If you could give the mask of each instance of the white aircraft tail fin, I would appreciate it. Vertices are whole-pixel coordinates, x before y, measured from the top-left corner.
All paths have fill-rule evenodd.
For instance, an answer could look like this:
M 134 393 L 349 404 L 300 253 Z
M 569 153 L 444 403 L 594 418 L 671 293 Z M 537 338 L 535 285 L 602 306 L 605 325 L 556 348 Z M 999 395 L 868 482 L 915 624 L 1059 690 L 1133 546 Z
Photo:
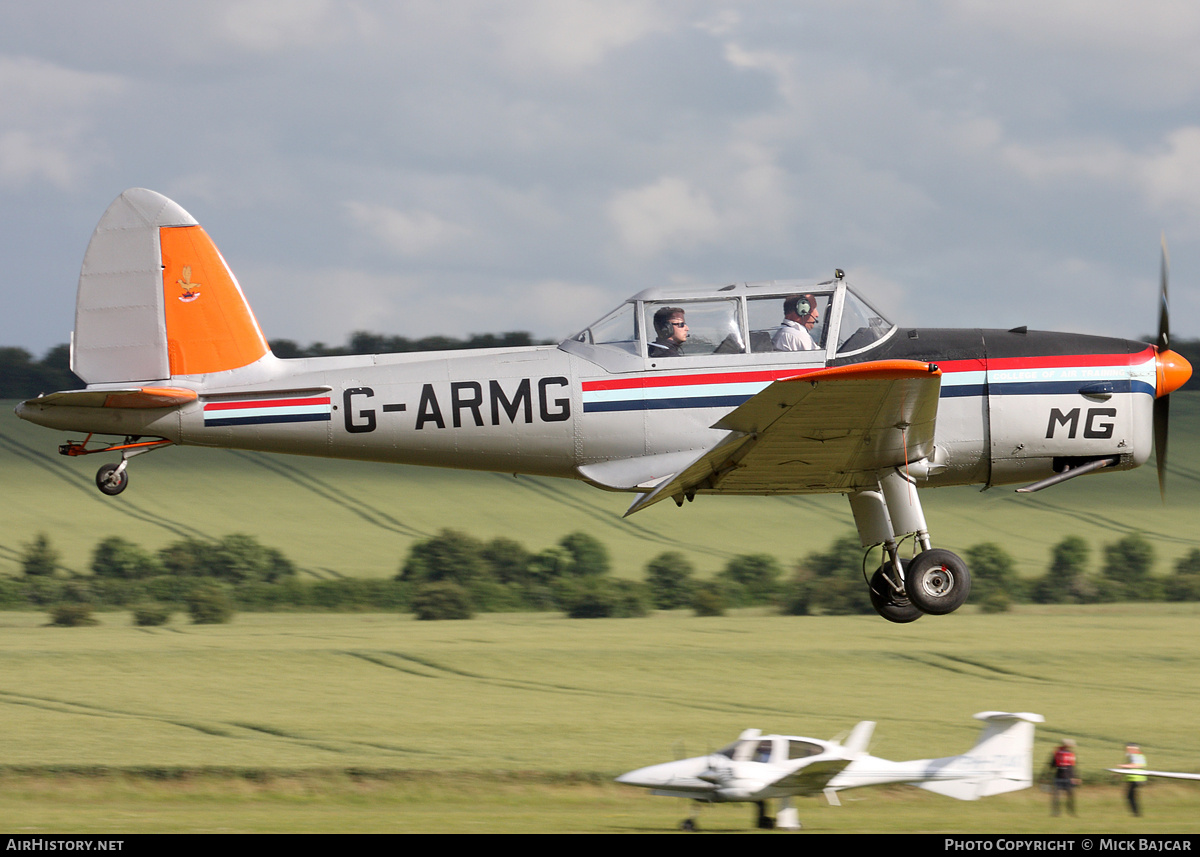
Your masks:
M 77 295 L 75 328 L 72 340 L 72 370 L 88 384 L 141 382 L 226 371 L 256 362 L 270 350 L 237 281 L 214 244 L 192 216 L 176 203 L 152 191 L 138 188 L 125 191 L 110 206 L 95 229 L 84 258 Z
M 1033 781 L 1033 764 L 1032 755 L 1035 724 L 1045 720 L 1041 715 L 1029 713 L 982 712 L 974 716 L 986 724 L 975 746 L 963 755 L 935 760 L 930 765 L 929 772 L 934 778 L 918 784 L 920 788 L 961 800 L 971 800 L 1030 787 Z
M 863 754 L 867 752 L 872 735 L 876 725 L 875 721 L 862 721 L 856 725 L 842 745 L 847 754 L 854 755 Z

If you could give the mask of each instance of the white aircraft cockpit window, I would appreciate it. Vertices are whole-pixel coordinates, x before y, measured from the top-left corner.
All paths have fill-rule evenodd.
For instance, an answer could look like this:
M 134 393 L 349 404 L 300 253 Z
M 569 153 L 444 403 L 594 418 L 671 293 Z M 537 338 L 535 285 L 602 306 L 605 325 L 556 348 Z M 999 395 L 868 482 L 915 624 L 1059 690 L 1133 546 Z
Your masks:
M 750 345 L 751 352 L 759 353 L 793 349 L 781 349 L 774 339 L 785 318 L 785 303 L 791 297 L 800 297 L 804 300 L 796 301 L 801 310 L 808 305 L 808 312 L 796 313 L 802 317 L 801 325 L 814 345 L 813 350 L 824 350 L 826 346 L 825 340 L 828 332 L 828 312 L 832 297 L 831 293 L 809 292 L 793 296 L 787 295 L 747 299 L 747 308 Z M 791 341 L 798 341 L 801 336 L 792 336 Z
M 806 758 L 824 753 L 824 748 L 817 744 L 811 742 L 798 740 L 789 740 L 788 745 L 788 760 L 794 760 Z
M 626 303 L 573 337 L 575 341 L 591 345 L 608 346 L 633 355 L 639 354 L 635 307 L 634 303 Z
M 644 327 L 647 332 L 648 357 L 697 356 L 717 354 L 738 354 L 746 351 L 740 318 L 740 303 L 736 298 L 719 300 L 670 302 L 666 301 L 648 302 L 644 304 Z
M 841 316 L 841 321 L 838 337 L 838 353 L 842 354 L 863 349 L 881 338 L 893 329 L 894 325 L 885 319 L 872 307 L 852 292 L 847 289 Z
M 758 741 L 753 756 L 753 761 L 763 763 L 768 763 L 771 761 L 773 746 L 773 741 L 767 737 Z
M 744 740 L 741 739 L 719 750 L 717 754 L 735 761 L 747 761 L 756 760 L 760 749 L 760 744 L 767 744 L 769 749 L 770 741 L 766 739 L 756 739 Z
M 716 755 L 720 755 L 733 760 L 744 760 L 755 742 L 737 741 L 719 750 Z M 741 748 L 745 748 L 744 752 L 738 753 Z

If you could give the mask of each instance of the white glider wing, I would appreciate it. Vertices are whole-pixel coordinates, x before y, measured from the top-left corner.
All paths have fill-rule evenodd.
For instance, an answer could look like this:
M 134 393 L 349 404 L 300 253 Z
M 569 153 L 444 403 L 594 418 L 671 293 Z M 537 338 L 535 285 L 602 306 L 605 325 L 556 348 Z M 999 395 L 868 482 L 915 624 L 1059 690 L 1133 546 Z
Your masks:
M 633 501 L 626 516 L 671 496 L 678 502 L 699 492 L 757 495 L 810 492 L 844 492 L 874 484 L 880 469 L 922 460 L 932 453 L 941 373 L 935 364 L 906 360 L 887 360 L 835 367 L 776 381 L 718 421 L 713 427 L 731 432 L 681 471 Z
M 1193 773 L 1171 772 L 1132 769 L 1110 768 L 1111 772 L 1124 775 L 1132 773 L 1136 773 L 1145 776 L 1152 776 L 1157 777 L 1200 781 L 1200 774 Z

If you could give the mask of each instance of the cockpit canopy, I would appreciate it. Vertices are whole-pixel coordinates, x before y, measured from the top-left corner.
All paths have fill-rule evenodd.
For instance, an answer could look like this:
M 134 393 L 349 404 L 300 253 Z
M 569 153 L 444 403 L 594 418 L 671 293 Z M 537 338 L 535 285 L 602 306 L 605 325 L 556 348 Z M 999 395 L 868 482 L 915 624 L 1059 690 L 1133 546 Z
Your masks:
M 742 738 L 718 751 L 718 755 L 724 756 L 734 761 L 750 761 L 779 764 L 822 754 L 826 751 L 826 747 L 812 740 L 782 736 L 769 735 L 747 738 Z
M 635 371 L 655 368 L 756 363 L 820 362 L 867 349 L 892 333 L 896 327 L 839 279 L 823 283 L 777 282 L 738 284 L 716 288 L 701 287 L 645 290 L 559 345 L 612 371 Z

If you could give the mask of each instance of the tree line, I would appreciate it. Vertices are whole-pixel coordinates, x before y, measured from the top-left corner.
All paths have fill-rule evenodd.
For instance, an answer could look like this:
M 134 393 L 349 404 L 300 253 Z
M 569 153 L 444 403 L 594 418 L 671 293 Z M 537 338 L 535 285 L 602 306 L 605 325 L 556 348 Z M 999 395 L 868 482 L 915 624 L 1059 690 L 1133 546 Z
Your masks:
M 186 537 L 152 553 L 117 535 L 103 539 L 94 547 L 88 575 L 62 570 L 58 552 L 45 534 L 38 534 L 20 550 L 21 577 L 0 578 L 0 609 L 47 609 L 60 625 L 88 622 L 92 609 L 131 609 L 138 624 L 162 624 L 176 611 L 185 611 L 197 622 L 225 622 L 237 610 L 362 610 L 411 612 L 419 619 L 467 619 L 480 612 L 558 611 L 574 618 L 646 616 L 651 610 L 693 609 L 698 615 L 719 615 L 729 608 L 763 606 L 790 615 L 845 615 L 873 613 L 865 582 L 880 560 L 879 551 L 863 552 L 853 531 L 794 563 L 788 574 L 775 555 L 749 554 L 732 557 L 717 574 L 704 580 L 683 552 L 661 552 L 646 563 L 641 581 L 613 576 L 609 549 L 591 534 L 577 530 L 538 552 L 504 536 L 484 541 L 457 530 L 447 529 L 412 545 L 393 577 L 301 580 L 291 559 L 249 535 L 235 534 L 211 541 Z M 1200 549 L 1192 549 L 1167 576 L 1154 574 L 1154 548 L 1144 536 L 1135 532 L 1103 546 L 1095 560 L 1089 542 L 1072 535 L 1053 546 L 1046 570 L 1038 576 L 1020 575 L 1013 557 L 995 542 L 980 543 L 963 552 L 973 578 L 971 602 L 986 612 L 1007 611 L 1016 603 L 1094 603 L 1124 601 L 1200 601 Z
M 271 340 L 269 344 L 274 354 L 282 358 L 291 358 L 471 349 L 498 347 L 514 347 L 549 343 L 535 340 L 529 332 L 508 332 L 497 334 L 473 334 L 463 338 L 436 335 L 417 339 L 359 331 L 355 331 L 341 346 L 330 346 L 320 342 L 301 345 L 290 339 Z M 70 370 L 70 346 L 63 343 L 52 348 L 39 360 L 26 349 L 18 347 L 0 347 L 0 399 L 28 399 L 43 393 L 80 388 L 86 385 Z

